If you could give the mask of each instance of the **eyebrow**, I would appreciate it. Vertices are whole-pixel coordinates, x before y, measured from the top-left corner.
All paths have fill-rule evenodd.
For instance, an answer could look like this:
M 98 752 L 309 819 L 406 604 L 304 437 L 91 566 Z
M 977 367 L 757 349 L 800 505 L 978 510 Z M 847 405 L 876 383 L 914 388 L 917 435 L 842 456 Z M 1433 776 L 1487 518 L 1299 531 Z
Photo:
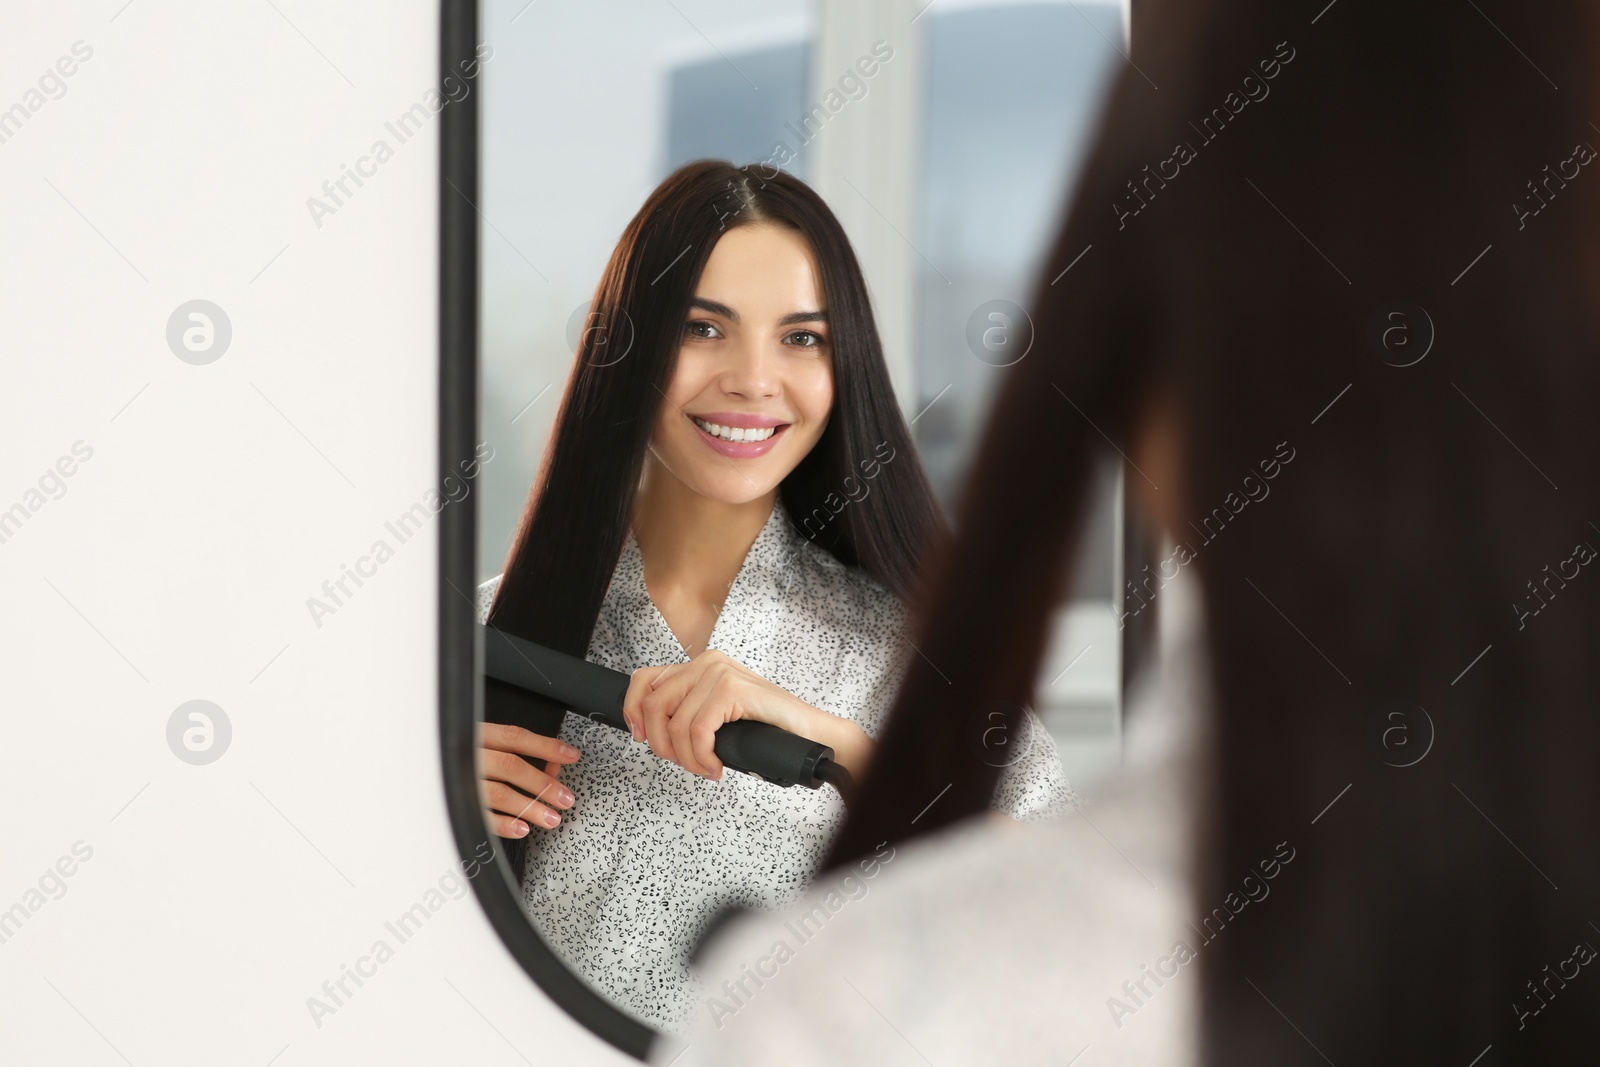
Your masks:
M 735 323 L 741 322 L 739 314 L 727 305 L 705 298 L 695 297 L 690 300 L 690 307 L 706 311 L 724 317 Z M 806 310 L 789 313 L 778 320 L 778 326 L 784 326 L 807 322 L 828 323 L 828 314 L 821 310 Z

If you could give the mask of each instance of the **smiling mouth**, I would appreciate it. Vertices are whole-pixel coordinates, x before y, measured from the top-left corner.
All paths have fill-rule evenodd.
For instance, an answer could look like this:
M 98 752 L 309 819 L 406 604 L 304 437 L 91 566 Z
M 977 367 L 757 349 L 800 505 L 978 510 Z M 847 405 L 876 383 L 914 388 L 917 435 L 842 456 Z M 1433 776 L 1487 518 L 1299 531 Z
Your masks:
M 784 428 L 787 424 L 771 427 L 752 428 L 728 427 L 691 416 L 692 421 L 703 431 L 709 435 L 726 441 L 738 443 L 767 441 L 779 430 Z

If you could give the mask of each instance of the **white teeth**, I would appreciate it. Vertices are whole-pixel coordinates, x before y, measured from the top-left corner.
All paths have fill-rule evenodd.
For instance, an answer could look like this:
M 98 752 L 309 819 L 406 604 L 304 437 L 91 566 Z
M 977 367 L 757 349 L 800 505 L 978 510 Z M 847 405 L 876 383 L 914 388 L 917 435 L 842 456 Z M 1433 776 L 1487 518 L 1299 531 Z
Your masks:
M 709 434 L 716 437 L 734 442 L 759 442 L 770 438 L 776 431 L 777 427 L 753 428 L 738 428 L 724 426 L 692 417 L 697 426 Z

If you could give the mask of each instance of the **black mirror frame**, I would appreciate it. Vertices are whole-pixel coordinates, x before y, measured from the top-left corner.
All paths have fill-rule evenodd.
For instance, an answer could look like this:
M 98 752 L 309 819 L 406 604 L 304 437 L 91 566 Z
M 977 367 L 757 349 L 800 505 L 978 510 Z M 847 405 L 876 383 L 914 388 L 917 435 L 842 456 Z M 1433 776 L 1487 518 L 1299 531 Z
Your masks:
M 478 95 L 470 93 L 441 110 L 439 208 L 439 476 L 455 476 L 474 455 L 478 430 L 479 356 L 479 219 L 475 202 L 479 195 L 480 147 Z M 477 522 L 477 497 L 471 494 L 439 514 L 439 724 L 444 789 L 452 832 L 463 862 L 483 862 L 479 852 L 486 836 L 476 785 L 476 726 L 483 704 L 482 649 L 478 642 L 475 595 Z M 514 890 L 517 878 L 499 847 L 492 867 L 502 877 L 471 877 L 477 899 L 504 945 L 538 987 L 571 1017 L 621 1051 L 644 1061 L 659 1033 L 620 1009 L 575 975 L 534 928 Z M 479 0 L 441 0 L 440 80 L 474 58 L 480 31 Z

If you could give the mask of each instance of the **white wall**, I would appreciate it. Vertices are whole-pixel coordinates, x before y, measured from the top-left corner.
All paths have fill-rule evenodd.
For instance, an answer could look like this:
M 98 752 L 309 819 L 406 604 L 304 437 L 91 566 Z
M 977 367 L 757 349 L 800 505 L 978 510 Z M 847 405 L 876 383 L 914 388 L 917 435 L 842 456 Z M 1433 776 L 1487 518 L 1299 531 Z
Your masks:
M 0 48 L 0 106 L 40 104 L 0 146 L 0 361 L 0 509 L 24 508 L 0 548 L 6 725 L 0 749 L 0 909 L 39 904 L 0 946 L 0 1057 L 8 1064 L 237 1064 L 623 1062 L 547 1003 L 504 952 L 471 896 L 447 902 L 403 945 L 383 925 L 420 900 L 456 862 L 440 790 L 435 718 L 434 525 L 402 545 L 385 527 L 434 485 L 436 118 L 402 146 L 383 128 L 436 84 L 437 15 L 432 2 L 98 0 L 74 5 L 8 4 Z M 232 326 L 231 346 L 209 365 L 184 363 L 167 347 L 167 319 L 180 304 L 201 297 L 223 308 Z M 191 766 L 168 748 L 167 722 L 181 703 L 211 700 L 231 721 L 231 744 L 215 763 Z M 383 137 L 396 151 L 336 212 L 314 223 L 306 201 Z M 395 553 L 318 627 L 305 602 L 382 538 Z M 383 938 L 396 953 L 317 1026 L 306 1000 Z M 55 100 L 26 93 L 78 40 L 91 50 Z M 79 440 L 93 454 L 48 494 L 28 492 Z M 59 899 L 29 893 L 81 841 Z

